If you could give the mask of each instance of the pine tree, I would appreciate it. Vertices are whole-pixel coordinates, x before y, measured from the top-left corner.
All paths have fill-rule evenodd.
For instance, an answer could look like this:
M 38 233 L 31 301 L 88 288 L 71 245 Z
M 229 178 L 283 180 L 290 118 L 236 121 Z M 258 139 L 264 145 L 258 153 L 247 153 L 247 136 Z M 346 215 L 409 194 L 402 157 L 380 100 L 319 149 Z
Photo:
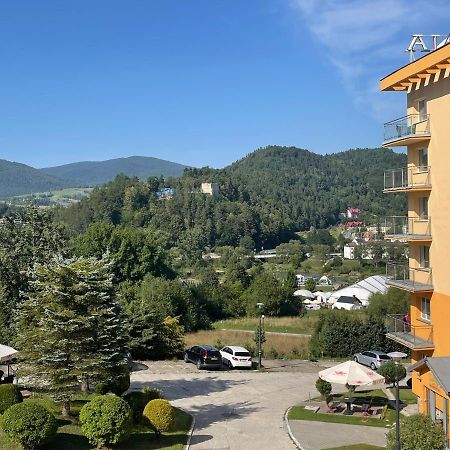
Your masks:
M 121 309 L 115 298 L 112 280 L 112 263 L 105 258 L 101 259 L 90 258 L 64 259 L 60 257 L 53 259 L 48 265 L 35 265 L 31 275 L 31 291 L 25 294 L 25 300 L 19 310 L 17 323 L 19 334 L 17 344 L 23 360 L 19 367 L 20 376 L 29 375 L 37 384 L 46 388 L 55 400 L 63 402 L 63 413 L 67 414 L 70 407 L 70 401 L 74 392 L 83 380 L 84 388 L 88 387 L 88 380 L 97 380 L 104 376 L 104 372 L 113 372 L 115 368 L 124 364 L 125 342 Z

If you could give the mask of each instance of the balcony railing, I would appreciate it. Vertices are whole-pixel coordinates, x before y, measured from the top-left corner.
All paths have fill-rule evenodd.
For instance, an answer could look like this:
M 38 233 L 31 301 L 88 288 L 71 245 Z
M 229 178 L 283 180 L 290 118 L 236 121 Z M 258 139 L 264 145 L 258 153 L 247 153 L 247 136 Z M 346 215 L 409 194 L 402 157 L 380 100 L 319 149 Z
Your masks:
M 387 337 L 413 350 L 434 349 L 433 336 L 433 327 L 431 324 L 417 325 L 412 325 L 404 320 L 402 315 L 388 315 L 386 319 Z
M 411 240 L 416 239 L 418 240 L 423 239 L 431 239 L 431 219 L 429 216 L 425 217 L 392 216 L 385 219 L 385 237 L 388 238 L 407 239 Z
M 384 140 L 383 145 L 388 146 L 389 144 L 393 144 L 399 141 L 397 145 L 406 145 L 407 143 L 402 141 L 410 139 L 417 140 L 422 137 L 426 138 L 430 137 L 430 127 L 429 114 L 413 114 L 388 122 L 384 124 Z
M 393 263 L 387 263 L 386 268 L 386 278 L 387 276 L 386 284 L 395 287 L 406 290 L 410 292 L 428 292 L 433 291 L 432 276 L 431 268 L 426 267 L 420 268 L 422 267 L 417 268 L 409 267 L 405 265 Z M 424 266 L 428 266 L 427 262 Z
M 416 166 L 407 168 L 391 169 L 385 172 L 384 173 L 384 191 L 406 190 L 409 189 L 431 188 L 431 181 L 430 174 L 431 170 L 430 166 Z

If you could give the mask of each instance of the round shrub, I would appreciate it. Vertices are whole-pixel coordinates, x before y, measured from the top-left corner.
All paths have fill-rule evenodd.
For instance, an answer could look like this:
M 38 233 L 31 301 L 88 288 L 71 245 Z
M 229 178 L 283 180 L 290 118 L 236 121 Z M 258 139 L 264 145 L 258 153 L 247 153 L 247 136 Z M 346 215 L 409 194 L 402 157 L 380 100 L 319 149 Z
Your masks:
M 110 395 L 96 397 L 82 407 L 79 417 L 82 431 L 88 439 L 91 444 L 101 447 L 110 444 L 115 444 L 128 438 L 131 431 L 132 423 L 132 414 L 131 409 L 126 401 L 118 397 Z
M 134 391 L 127 394 L 123 397 L 125 401 L 129 404 L 132 410 L 133 414 L 133 419 L 135 423 L 139 423 L 142 419 L 144 409 L 148 402 L 155 399 L 159 399 L 163 398 L 160 389 L 154 388 L 150 388 L 146 387 L 139 391 Z
M 385 363 L 378 369 L 377 373 L 385 378 L 386 384 L 394 384 L 395 381 L 404 379 L 406 376 L 406 368 L 401 364 L 397 364 L 393 361 L 388 361 L 390 362 Z
M 175 416 L 174 409 L 167 400 L 161 399 L 156 399 L 150 401 L 145 407 L 143 413 L 143 417 L 145 422 L 153 428 L 156 434 L 160 434 L 171 429 L 174 424 L 175 420 Z
M 5 411 L 1 419 L 1 427 L 8 438 L 12 441 L 21 444 L 24 449 L 31 450 L 49 442 L 55 437 L 58 427 L 57 419 L 47 409 L 40 405 L 31 401 L 26 401 L 28 402 L 15 404 Z
M 0 385 L 0 414 L 2 414 L 10 407 L 15 404 L 20 403 L 23 401 L 22 395 L 18 386 L 11 384 Z
M 324 397 L 331 393 L 332 389 L 332 387 L 330 383 L 320 378 L 318 378 L 315 384 L 316 389 L 319 391 L 322 396 L 323 397 Z
M 434 423 L 429 416 L 422 414 L 407 417 L 403 419 L 400 429 L 401 450 L 440 450 L 446 447 L 446 439 L 445 432 L 442 426 Z M 396 431 L 394 426 L 387 434 L 387 448 L 390 450 L 394 450 L 396 445 Z

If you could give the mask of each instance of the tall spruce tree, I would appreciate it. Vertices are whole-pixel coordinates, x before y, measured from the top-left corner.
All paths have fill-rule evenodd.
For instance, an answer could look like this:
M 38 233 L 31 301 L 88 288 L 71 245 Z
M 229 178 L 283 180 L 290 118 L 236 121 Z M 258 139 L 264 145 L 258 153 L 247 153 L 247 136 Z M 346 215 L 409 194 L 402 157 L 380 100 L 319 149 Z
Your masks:
M 106 258 L 101 259 L 89 258 L 65 259 L 58 257 L 45 265 L 36 264 L 31 272 L 30 291 L 24 294 L 25 299 L 19 309 L 17 324 L 19 333 L 16 344 L 21 352 L 22 360 L 19 366 L 19 376 L 31 376 L 37 385 L 49 390 L 50 396 L 63 403 L 63 414 L 68 414 L 70 410 L 70 401 L 75 391 L 90 379 L 94 381 L 104 377 L 104 373 L 113 373 L 116 368 L 126 363 L 124 357 L 126 348 L 121 309 L 115 297 L 115 292 L 112 281 L 112 263 Z

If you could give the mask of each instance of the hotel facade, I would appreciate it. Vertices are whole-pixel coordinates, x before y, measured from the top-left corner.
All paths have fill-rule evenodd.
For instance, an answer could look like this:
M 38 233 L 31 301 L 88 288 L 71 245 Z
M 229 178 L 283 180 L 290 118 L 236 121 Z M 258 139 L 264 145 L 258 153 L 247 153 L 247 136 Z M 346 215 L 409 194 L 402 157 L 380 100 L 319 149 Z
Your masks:
M 384 124 L 384 147 L 406 146 L 407 150 L 407 167 L 392 169 L 384 173 L 384 193 L 403 192 L 408 196 L 408 215 L 404 217 L 392 217 L 387 219 L 388 232 L 387 237 L 407 240 L 409 249 L 409 265 L 387 264 L 388 285 L 410 292 L 410 320 L 391 315 L 388 319 L 388 337 L 410 349 L 412 364 L 409 369 L 412 376 L 412 390 L 418 397 L 419 412 L 431 415 L 433 421 L 441 423 L 449 438 L 450 390 L 450 44 L 443 45 L 381 79 L 380 85 L 381 91 L 398 91 L 406 93 L 406 116 Z

